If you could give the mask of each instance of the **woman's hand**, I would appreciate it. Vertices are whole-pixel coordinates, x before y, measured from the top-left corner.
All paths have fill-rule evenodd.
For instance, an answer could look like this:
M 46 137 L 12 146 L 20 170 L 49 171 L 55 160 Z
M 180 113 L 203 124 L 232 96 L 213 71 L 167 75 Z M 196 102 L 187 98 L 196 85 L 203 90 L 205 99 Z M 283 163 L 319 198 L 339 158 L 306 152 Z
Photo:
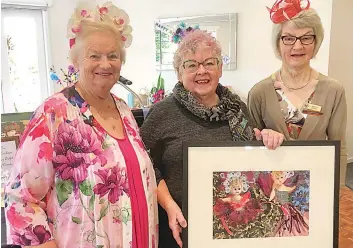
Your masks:
M 262 140 L 264 144 L 268 149 L 273 150 L 277 148 L 283 143 L 284 139 L 284 135 L 278 132 L 274 131 L 270 129 L 263 129 L 262 131 L 258 130 L 260 129 L 254 128 L 255 135 L 257 140 Z
M 180 233 L 182 232 L 182 228 L 186 228 L 187 224 L 187 223 L 183 215 L 181 210 L 174 200 L 171 200 L 168 204 L 165 209 L 167 213 L 169 222 L 169 226 L 172 231 L 173 235 L 174 238 L 179 246 L 182 247 L 182 241 L 180 237 Z

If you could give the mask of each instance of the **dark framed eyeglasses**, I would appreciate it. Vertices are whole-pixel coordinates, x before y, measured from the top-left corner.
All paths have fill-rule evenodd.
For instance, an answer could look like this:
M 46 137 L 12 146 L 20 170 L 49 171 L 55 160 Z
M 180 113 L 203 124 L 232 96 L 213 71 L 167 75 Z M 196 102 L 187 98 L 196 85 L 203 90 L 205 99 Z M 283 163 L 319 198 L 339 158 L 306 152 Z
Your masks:
M 308 45 L 312 44 L 315 40 L 316 39 L 316 35 L 304 35 L 299 37 L 293 36 L 282 36 L 280 37 L 284 45 L 294 45 L 298 39 L 301 43 L 303 45 Z
M 210 57 L 212 58 L 209 58 L 200 63 L 200 62 L 194 60 L 190 60 L 184 61 L 182 65 L 185 70 L 190 73 L 194 73 L 198 70 L 200 65 L 202 64 L 205 69 L 211 71 L 216 70 L 218 67 L 219 63 L 219 59 L 215 57 Z

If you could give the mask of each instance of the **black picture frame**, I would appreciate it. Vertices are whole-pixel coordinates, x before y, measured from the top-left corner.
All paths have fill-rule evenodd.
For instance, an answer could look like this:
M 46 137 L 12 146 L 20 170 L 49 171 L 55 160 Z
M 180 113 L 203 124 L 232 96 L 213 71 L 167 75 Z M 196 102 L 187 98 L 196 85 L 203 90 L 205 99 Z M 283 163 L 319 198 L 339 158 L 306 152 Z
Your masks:
M 201 199 L 193 199 L 193 203 L 189 199 L 189 180 L 202 180 L 202 176 L 198 176 L 197 179 L 189 178 L 189 167 L 193 166 L 193 164 L 189 162 L 191 152 L 190 151 L 191 148 L 207 148 L 205 151 L 205 155 L 215 157 L 215 155 L 210 154 L 212 149 L 231 148 L 242 148 L 250 151 L 252 147 L 254 151 L 271 154 L 281 153 L 282 151 L 298 147 L 315 150 L 313 148 L 328 147 L 334 153 L 331 162 L 333 172 L 332 179 L 333 185 L 332 208 L 332 217 L 329 222 L 332 226 L 332 242 L 324 247 L 334 248 L 338 248 L 339 226 L 339 195 L 340 183 L 339 185 L 340 177 L 340 141 L 329 141 L 316 140 L 312 141 L 284 141 L 280 148 L 271 151 L 264 148 L 263 143 L 258 141 L 240 142 L 183 142 L 183 194 L 182 211 L 184 216 L 188 223 L 188 226 L 183 230 L 182 234 L 183 248 L 198 248 L 189 244 L 189 230 L 197 227 L 193 227 L 193 223 L 189 223 L 190 216 L 189 207 Z M 288 239 L 288 244 L 293 242 L 293 238 Z M 309 245 L 307 246 L 301 246 L 302 248 L 313 247 Z M 217 247 L 213 244 L 209 244 L 209 247 Z M 208 224 L 206 223 L 198 223 L 203 226 Z M 324 225 L 324 223 L 316 223 L 319 225 Z M 250 238 L 241 240 L 253 240 Z M 223 160 L 223 158 L 214 158 L 216 159 Z M 326 234 L 322 234 L 322 237 L 327 236 Z M 206 246 L 202 245 L 201 247 L 208 248 Z M 219 247 L 225 247 L 226 246 L 220 245 Z M 318 244 L 317 247 L 323 247 Z M 326 216 L 322 219 L 327 219 Z M 231 247 L 236 247 L 235 244 Z M 277 247 L 275 244 L 273 247 Z

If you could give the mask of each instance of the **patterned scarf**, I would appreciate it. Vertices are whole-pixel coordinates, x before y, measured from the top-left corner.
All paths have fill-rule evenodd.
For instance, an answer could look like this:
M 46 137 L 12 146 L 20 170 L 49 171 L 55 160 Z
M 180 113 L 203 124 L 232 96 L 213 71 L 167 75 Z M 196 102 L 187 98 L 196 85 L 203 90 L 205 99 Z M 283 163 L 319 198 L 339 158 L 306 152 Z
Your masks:
M 211 122 L 216 121 L 228 121 L 230 130 L 234 141 L 248 141 L 254 139 L 254 135 L 252 127 L 250 125 L 247 108 L 244 102 L 242 102 L 239 96 L 233 93 L 228 89 L 220 84 L 217 85 L 216 94 L 219 96 L 220 102 L 216 105 L 210 108 L 207 107 L 199 103 L 193 95 L 183 87 L 182 83 L 178 82 L 174 88 L 173 91 L 175 97 L 180 103 L 183 106 L 196 116 Z

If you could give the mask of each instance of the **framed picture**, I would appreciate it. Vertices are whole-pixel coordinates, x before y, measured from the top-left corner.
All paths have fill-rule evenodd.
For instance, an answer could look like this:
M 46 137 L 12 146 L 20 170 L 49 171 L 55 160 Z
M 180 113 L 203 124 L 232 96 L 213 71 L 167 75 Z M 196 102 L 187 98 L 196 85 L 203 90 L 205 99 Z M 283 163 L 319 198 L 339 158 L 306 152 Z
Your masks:
M 33 112 L 24 112 L 22 113 L 13 113 L 1 114 L 1 137 L 11 137 L 16 136 L 21 137 L 33 114 Z
M 19 143 L 19 138 L 18 136 L 15 136 L 11 137 L 2 137 L 1 140 L 1 207 L 3 207 L 4 203 L 4 189 L 10 175 L 11 169 L 13 165 L 14 159 Z
M 182 233 L 183 247 L 194 248 L 223 247 L 257 247 L 268 248 L 276 247 L 295 248 L 299 247 L 304 248 L 318 247 L 323 248 L 338 248 L 339 192 L 339 173 L 340 141 L 287 141 L 275 150 L 267 150 L 261 142 L 196 142 L 183 144 L 184 167 L 183 172 L 183 202 L 182 211 L 188 223 L 187 227 Z

